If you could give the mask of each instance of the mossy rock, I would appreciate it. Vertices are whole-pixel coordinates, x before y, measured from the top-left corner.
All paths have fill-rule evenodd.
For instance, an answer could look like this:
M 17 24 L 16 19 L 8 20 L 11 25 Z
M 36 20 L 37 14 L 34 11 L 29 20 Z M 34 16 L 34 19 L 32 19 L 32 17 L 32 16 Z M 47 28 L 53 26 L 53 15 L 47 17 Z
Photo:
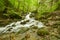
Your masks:
M 22 27 L 20 31 L 17 32 L 17 34 L 19 34 L 22 33 L 20 34 L 24 33 L 30 29 L 28 28 L 26 28 Z
M 41 28 L 43 29 L 39 29 L 38 28 L 37 35 L 42 36 L 49 35 L 49 31 L 47 29 Z
M 38 26 L 32 26 L 31 29 L 38 29 Z

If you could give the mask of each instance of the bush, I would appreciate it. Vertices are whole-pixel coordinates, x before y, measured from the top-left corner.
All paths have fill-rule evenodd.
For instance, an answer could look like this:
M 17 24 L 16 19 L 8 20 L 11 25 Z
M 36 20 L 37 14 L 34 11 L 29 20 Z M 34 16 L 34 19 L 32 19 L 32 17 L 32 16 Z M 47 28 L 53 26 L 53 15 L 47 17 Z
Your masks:
M 1 11 L 3 11 L 5 8 L 6 6 L 6 8 L 9 7 L 13 9 L 15 11 L 16 11 L 16 14 L 18 14 L 19 17 L 22 11 L 24 13 L 30 12 L 37 11 L 36 15 L 34 16 L 38 19 L 42 16 L 44 12 L 53 12 L 55 9 L 56 11 L 56 9 L 58 6 L 58 4 L 60 1 L 59 2 L 57 1 L 56 3 L 56 0 L 51 1 L 53 0 L 42 0 L 44 1 L 40 0 L 29 0 L 31 1 L 27 0 L 6 0 L 8 1 L 4 0 L 1 0 L 0 3 L 1 3 L 0 6 Z M 12 15 L 13 17 L 14 15 L 11 14 L 15 14 L 15 13 L 14 13 L 12 12 L 10 13 L 8 13 Z M 27 9 L 27 7 L 28 7 L 28 8 Z M 8 10 L 9 10 L 9 9 L 8 8 Z M 37 17 L 37 15 L 38 15 L 38 16 Z

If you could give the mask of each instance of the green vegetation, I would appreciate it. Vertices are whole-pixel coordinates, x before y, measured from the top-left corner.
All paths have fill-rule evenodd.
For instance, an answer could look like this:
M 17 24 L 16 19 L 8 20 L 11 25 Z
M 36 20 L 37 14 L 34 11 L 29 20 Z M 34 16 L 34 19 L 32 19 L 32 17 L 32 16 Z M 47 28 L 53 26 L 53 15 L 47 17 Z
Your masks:
M 60 0 L 0 0 L 0 26 L 5 26 L 10 23 L 15 21 L 16 23 L 17 20 L 21 21 L 19 20 L 24 19 L 25 15 L 29 12 L 30 12 L 34 13 L 34 17 L 40 21 L 43 22 L 46 27 L 42 28 L 39 29 L 38 27 L 34 26 L 30 28 L 24 28 L 22 27 L 19 32 L 15 33 L 14 32 L 9 34 L 10 33 L 6 34 L 0 34 L 0 40 L 11 40 L 9 39 L 14 40 L 60 40 Z M 24 24 L 27 22 L 23 22 L 20 24 Z M 32 14 L 31 16 L 33 16 Z M 13 26 L 15 26 L 14 24 Z M 10 30 L 9 29 L 9 31 L 10 31 Z
M 21 33 L 22 34 L 29 30 L 29 28 L 25 28 L 23 27 L 19 30 L 21 31 L 19 31 L 15 34 L 20 34 Z
M 49 31 L 47 29 L 41 28 L 42 29 L 38 29 L 37 34 L 37 35 L 42 36 L 49 35 Z
M 1 13 L 9 18 L 14 18 L 17 14 L 17 18 L 20 19 L 18 17 L 22 17 L 22 14 L 30 12 L 35 12 L 36 16 L 35 14 L 36 18 L 40 19 L 39 18 L 46 12 L 53 12 L 55 10 L 57 10 L 55 9 L 59 6 L 57 5 L 60 4 L 60 1 L 58 0 L 42 0 L 44 1 L 40 0 L 29 0 L 31 1 L 27 0 L 6 0 L 8 1 L 4 0 L 1 0 L 0 3 L 0 12 L 3 12 Z M 38 15 L 38 16 L 37 17 L 37 15 Z M 13 17 L 10 17 L 11 16 Z

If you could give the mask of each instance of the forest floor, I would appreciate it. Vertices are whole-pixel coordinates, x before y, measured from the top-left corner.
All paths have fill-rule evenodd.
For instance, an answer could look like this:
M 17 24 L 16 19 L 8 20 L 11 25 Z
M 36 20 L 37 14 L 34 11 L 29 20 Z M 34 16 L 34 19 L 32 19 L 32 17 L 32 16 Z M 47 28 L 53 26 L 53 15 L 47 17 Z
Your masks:
M 40 21 L 44 23 L 46 26 L 46 27 L 40 29 L 36 27 L 31 28 L 27 29 L 28 28 L 22 28 L 22 31 L 21 31 L 17 33 L 4 34 L 0 36 L 0 40 L 60 40 L 60 11 L 55 11 L 55 12 L 44 14 L 40 19 Z M 0 21 L 0 25 L 4 25 L 9 24 L 7 23 L 14 21 L 11 19 L 3 19 L 5 20 L 1 19 Z M 2 20 L 3 20 L 3 21 L 2 22 Z M 15 21 L 16 21 L 16 20 L 15 19 Z

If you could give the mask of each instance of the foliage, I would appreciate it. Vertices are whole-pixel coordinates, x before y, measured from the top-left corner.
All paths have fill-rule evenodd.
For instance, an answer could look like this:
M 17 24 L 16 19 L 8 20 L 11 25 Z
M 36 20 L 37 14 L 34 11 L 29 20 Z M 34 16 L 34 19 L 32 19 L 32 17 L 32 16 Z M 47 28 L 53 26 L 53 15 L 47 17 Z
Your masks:
M 36 10 L 37 4 L 38 4 L 37 0 L 29 0 L 31 1 L 27 0 L 10 0 L 10 1 L 14 6 L 14 7 L 19 9 L 20 10 L 24 10 L 22 11 L 27 12 L 31 11 Z
M 7 1 L 6 0 L 2 0 L 0 1 L 0 11 L 5 11 L 4 9 L 7 8 L 7 10 L 11 11 L 11 10 L 14 10 L 14 12 L 16 12 L 16 13 L 13 13 L 13 12 L 7 14 L 11 14 L 12 16 L 15 14 L 16 14 L 16 15 L 21 16 L 22 13 L 33 12 L 33 11 L 37 11 L 37 14 L 35 15 L 37 18 L 40 18 L 44 12 L 53 12 L 58 7 L 58 3 L 60 3 L 60 1 L 59 0 L 30 0 L 30 1 L 29 0 L 7 0 Z M 11 8 L 11 10 L 8 9 Z M 7 13 L 7 12 L 6 12 Z M 13 15 L 12 14 L 13 14 Z M 38 15 L 38 16 L 37 16 Z
M 3 3 L 5 2 L 2 0 L 0 0 L 0 12 L 4 10 L 5 6 Z
M 42 1 L 42 0 L 39 0 L 40 2 L 39 2 L 38 12 L 36 16 L 37 16 L 37 18 L 40 18 L 42 16 L 42 14 L 44 14 L 44 12 L 53 12 L 58 7 L 58 2 L 56 2 L 56 0 L 47 0 L 45 1 L 45 0 Z M 37 15 L 38 15 L 38 16 Z

